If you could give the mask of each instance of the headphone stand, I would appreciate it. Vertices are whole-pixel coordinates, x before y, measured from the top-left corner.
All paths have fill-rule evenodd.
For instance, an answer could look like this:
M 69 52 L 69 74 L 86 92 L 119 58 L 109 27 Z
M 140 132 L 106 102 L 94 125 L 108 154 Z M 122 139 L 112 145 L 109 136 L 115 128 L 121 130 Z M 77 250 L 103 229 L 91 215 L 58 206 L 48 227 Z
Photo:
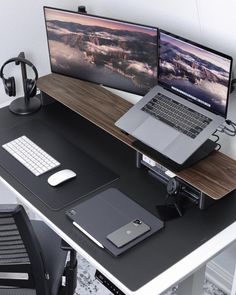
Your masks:
M 41 102 L 39 98 L 36 96 L 35 96 L 27 100 L 25 97 L 22 97 L 18 98 L 11 102 L 10 106 L 9 104 L 9 109 L 12 113 L 20 115 L 25 115 L 33 113 L 39 110 L 41 106 Z
M 27 115 L 35 112 L 39 110 L 41 106 L 41 102 L 39 97 L 35 96 L 31 96 L 31 92 L 29 93 L 28 94 L 27 85 L 27 78 L 26 63 L 22 61 L 26 58 L 24 52 L 21 52 L 18 56 L 19 60 L 15 61 L 16 66 L 17 65 L 21 64 L 22 80 L 23 82 L 24 96 L 16 99 L 14 101 L 13 100 L 9 106 L 9 110 L 13 113 L 19 115 Z M 35 79 L 35 88 L 38 75 L 38 72 Z M 35 70 L 37 72 L 36 67 Z

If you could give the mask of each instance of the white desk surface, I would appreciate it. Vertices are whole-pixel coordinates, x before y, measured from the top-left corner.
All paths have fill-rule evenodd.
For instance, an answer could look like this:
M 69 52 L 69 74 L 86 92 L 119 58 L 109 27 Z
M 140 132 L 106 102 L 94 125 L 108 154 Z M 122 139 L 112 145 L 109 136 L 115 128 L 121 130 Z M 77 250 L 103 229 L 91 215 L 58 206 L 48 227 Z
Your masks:
M 20 194 L 2 178 L 0 176 L 0 181 L 11 191 L 28 207 L 36 212 L 53 230 L 67 242 L 81 255 L 91 263 L 96 268 L 100 271 L 127 295 L 157 295 L 162 293 L 177 283 L 183 280 L 200 268 L 220 252 L 233 243 L 236 239 L 236 221 L 229 226 L 182 259 L 145 285 L 136 291 L 134 292 L 128 289 L 122 284 L 110 273 L 92 257 L 62 231 Z M 236 160 L 236 137 L 231 137 L 220 133 L 220 142 L 222 146 L 221 151 Z M 236 92 L 231 97 L 228 112 L 228 118 L 233 120 L 235 123 L 236 99 Z M 4 107 L 9 103 L 0 104 L 0 107 Z

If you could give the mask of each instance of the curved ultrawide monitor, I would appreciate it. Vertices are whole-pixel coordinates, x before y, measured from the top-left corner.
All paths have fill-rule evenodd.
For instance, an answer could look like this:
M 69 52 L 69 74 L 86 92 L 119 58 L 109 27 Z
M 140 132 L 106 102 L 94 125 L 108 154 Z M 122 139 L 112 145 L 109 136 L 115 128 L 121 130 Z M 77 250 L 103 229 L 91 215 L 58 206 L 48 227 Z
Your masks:
M 44 11 L 48 42 L 50 62 L 52 72 L 77 78 L 139 95 L 145 95 L 157 82 L 157 50 L 158 32 L 157 28 L 112 19 L 74 12 L 52 8 L 44 7 Z

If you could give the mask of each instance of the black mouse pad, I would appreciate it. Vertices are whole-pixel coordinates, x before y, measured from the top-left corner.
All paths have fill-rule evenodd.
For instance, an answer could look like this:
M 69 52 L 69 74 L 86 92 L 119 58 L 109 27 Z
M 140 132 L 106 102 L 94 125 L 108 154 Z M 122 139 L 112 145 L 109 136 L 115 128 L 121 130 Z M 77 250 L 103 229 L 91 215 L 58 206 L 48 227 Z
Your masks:
M 38 120 L 32 120 L 30 123 L 19 125 L 0 134 L 0 165 L 5 169 L 44 203 L 53 210 L 57 210 L 61 209 L 69 204 L 117 179 L 119 176 L 67 140 L 62 136 L 51 129 L 45 124 Z M 36 176 L 27 169 L 4 149 L 3 150 L 2 145 L 23 135 L 28 137 L 40 147 L 62 164 L 60 166 L 40 176 Z M 48 177 L 54 173 L 63 169 L 71 169 L 77 174 L 76 178 L 70 180 L 55 187 L 50 186 L 47 181 Z

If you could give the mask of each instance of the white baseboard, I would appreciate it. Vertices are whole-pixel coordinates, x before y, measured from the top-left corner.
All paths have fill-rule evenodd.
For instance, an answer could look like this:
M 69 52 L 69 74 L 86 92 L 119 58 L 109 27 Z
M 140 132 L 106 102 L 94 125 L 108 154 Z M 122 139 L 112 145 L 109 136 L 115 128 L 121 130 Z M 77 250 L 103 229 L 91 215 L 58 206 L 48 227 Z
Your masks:
M 233 279 L 233 275 L 223 268 L 213 260 L 207 264 L 206 271 L 206 278 L 211 282 L 217 286 L 217 287 L 228 295 L 230 295 Z

